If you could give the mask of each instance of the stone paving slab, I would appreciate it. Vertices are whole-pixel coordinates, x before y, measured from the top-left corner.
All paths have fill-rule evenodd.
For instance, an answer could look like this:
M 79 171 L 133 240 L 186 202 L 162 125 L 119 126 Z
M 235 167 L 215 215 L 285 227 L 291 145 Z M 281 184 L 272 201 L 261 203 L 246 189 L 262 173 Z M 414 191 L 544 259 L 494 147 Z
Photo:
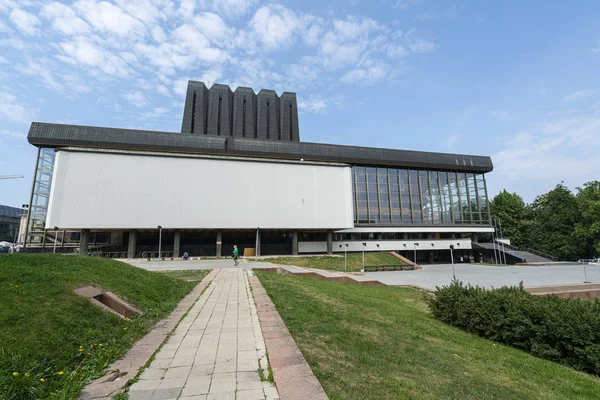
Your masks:
M 320 383 L 314 375 L 284 323 L 257 277 L 250 272 L 249 280 L 252 287 L 259 319 L 264 331 L 264 337 L 269 355 L 269 359 L 280 398 L 288 400 L 323 400 L 328 398 Z
M 144 366 L 175 327 L 182 317 L 186 313 L 217 274 L 218 270 L 213 270 L 181 301 L 168 317 L 156 323 L 151 331 L 145 336 L 133 345 L 123 358 L 118 360 L 109 366 L 107 370 L 112 372 L 86 386 L 80 394 L 79 399 L 85 400 L 109 398 L 117 393 L 128 381 L 136 376 L 140 368 Z M 146 378 L 151 381 L 164 372 L 155 370 L 147 373 Z M 158 362 L 156 368 L 163 368 L 164 363 Z
M 151 365 L 140 375 L 140 379 L 129 388 L 130 399 L 148 400 L 159 399 L 279 399 L 277 388 L 270 383 L 261 381 L 258 372 L 260 367 L 265 377 L 268 373 L 266 348 L 257 312 L 246 271 L 241 269 L 224 269 L 219 271 L 212 283 L 189 311 L 169 339 L 157 354 Z

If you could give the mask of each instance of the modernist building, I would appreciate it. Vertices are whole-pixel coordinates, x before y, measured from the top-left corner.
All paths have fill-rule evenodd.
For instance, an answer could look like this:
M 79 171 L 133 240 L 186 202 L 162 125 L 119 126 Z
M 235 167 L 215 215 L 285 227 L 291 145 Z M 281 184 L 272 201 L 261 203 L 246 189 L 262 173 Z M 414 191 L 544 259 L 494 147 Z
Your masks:
M 30 143 L 39 148 L 28 219 L 27 248 L 51 247 L 55 239 L 59 248 L 79 247 L 82 251 L 127 252 L 130 257 L 157 250 L 160 231 L 163 248 L 177 256 L 186 250 L 192 255 L 230 255 L 233 243 L 244 249 L 256 249 L 258 254 L 331 253 L 349 251 L 399 251 L 412 258 L 415 251 L 420 260 L 434 261 L 449 258 L 449 245 L 468 253 L 478 233 L 491 231 L 485 175 L 493 169 L 490 157 L 300 142 L 296 94 L 285 92 L 279 97 L 274 91 L 262 90 L 256 95 L 252 89 L 239 87 L 233 93 L 228 86 L 215 84 L 210 89 L 200 82 L 189 82 L 181 133 L 38 123 L 32 123 L 28 137 Z
M 4 205 L 0 205 L 0 242 L 5 241 L 11 243 L 17 242 L 18 236 L 18 232 L 20 224 L 21 217 L 25 210 L 18 208 L 8 206 Z

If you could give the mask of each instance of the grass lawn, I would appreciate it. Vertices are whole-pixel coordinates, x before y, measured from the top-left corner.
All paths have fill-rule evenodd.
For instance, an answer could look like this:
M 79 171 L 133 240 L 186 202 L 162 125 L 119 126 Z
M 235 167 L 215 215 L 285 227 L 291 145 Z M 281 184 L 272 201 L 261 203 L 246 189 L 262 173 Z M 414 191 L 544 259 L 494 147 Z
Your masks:
M 263 262 L 270 262 L 275 264 L 292 265 L 300 267 L 316 268 L 325 270 L 344 271 L 344 255 L 339 256 L 322 256 L 300 257 L 284 257 L 253 260 Z M 369 266 L 388 265 L 406 265 L 401 260 L 385 252 L 365 252 L 365 265 Z M 357 272 L 361 270 L 362 266 L 362 253 L 347 253 L 347 272 Z
M 600 379 L 558 364 L 536 358 L 526 353 L 494 343 L 443 324 L 431 315 L 424 300 L 424 294 L 416 289 L 388 287 L 370 287 L 292 276 L 279 275 L 271 272 L 255 271 L 330 399 L 600 399 Z
M 78 256 L 19 254 L 0 257 L 0 399 L 50 398 L 57 399 L 74 399 L 86 383 L 99 376 L 105 367 L 126 351 L 134 342 L 148 332 L 152 325 L 173 310 L 178 303 L 198 283 L 179 280 L 162 274 L 146 271 L 115 260 Z M 124 320 L 93 305 L 89 301 L 73 293 L 74 289 L 87 285 L 95 285 L 119 295 L 134 304 L 143 311 L 144 315 L 132 319 Z
M 169 277 L 182 280 L 189 281 L 197 282 L 202 281 L 202 279 L 212 270 L 208 269 L 199 269 L 195 270 L 177 270 L 161 272 L 160 273 Z

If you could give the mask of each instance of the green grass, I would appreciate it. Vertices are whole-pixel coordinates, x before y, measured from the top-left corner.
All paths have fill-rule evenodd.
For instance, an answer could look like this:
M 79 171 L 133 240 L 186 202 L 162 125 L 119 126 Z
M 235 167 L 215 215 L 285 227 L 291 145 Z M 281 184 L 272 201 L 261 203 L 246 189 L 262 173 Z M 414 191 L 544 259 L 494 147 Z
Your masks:
M 77 256 L 20 254 L 0 257 L 0 398 L 13 399 L 37 398 L 74 399 L 85 384 L 100 376 L 105 367 L 129 349 L 133 343 L 149 331 L 153 323 L 165 317 L 196 284 L 172 278 L 163 274 L 149 272 L 115 260 Z M 119 295 L 143 310 L 144 315 L 124 320 L 91 304 L 89 300 L 76 295 L 72 290 L 87 285 L 95 285 Z
M 208 269 L 199 269 L 197 270 L 177 270 L 160 272 L 161 274 L 177 279 L 196 282 L 200 281 L 212 270 Z
M 600 379 L 558 364 L 536 358 L 524 352 L 489 341 L 443 324 L 431 315 L 425 302 L 425 294 L 415 289 L 388 287 L 371 287 L 276 274 L 271 272 L 255 271 L 308 362 L 331 399 L 600 399 Z
M 285 257 L 262 259 L 255 260 L 253 261 L 270 262 L 275 264 L 292 265 L 302 267 L 321 269 L 325 270 L 344 271 L 344 255 L 339 256 L 321 256 L 299 257 Z M 382 252 L 365 252 L 365 265 L 369 266 L 390 265 L 405 265 L 404 262 L 388 253 Z M 347 272 L 357 272 L 361 270 L 362 266 L 362 253 L 347 253 Z

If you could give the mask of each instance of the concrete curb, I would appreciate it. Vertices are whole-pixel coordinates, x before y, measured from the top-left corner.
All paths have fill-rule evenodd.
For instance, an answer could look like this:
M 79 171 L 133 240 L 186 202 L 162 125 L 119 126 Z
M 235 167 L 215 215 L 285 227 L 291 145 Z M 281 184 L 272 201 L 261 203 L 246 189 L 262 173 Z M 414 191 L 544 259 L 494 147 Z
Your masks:
M 269 360 L 280 399 L 289 400 L 304 400 L 308 399 L 315 400 L 328 399 L 328 397 L 307 363 L 272 302 L 256 276 L 252 275 L 249 280 L 252 287 L 258 315 L 267 349 Z
M 117 394 L 128 381 L 136 376 L 140 368 L 144 366 L 168 336 L 175 328 L 183 316 L 191 307 L 220 270 L 213 269 L 177 306 L 166 318 L 156 323 L 148 334 L 133 345 L 123 358 L 117 360 L 106 369 L 110 372 L 86 386 L 79 395 L 79 400 L 108 399 Z

